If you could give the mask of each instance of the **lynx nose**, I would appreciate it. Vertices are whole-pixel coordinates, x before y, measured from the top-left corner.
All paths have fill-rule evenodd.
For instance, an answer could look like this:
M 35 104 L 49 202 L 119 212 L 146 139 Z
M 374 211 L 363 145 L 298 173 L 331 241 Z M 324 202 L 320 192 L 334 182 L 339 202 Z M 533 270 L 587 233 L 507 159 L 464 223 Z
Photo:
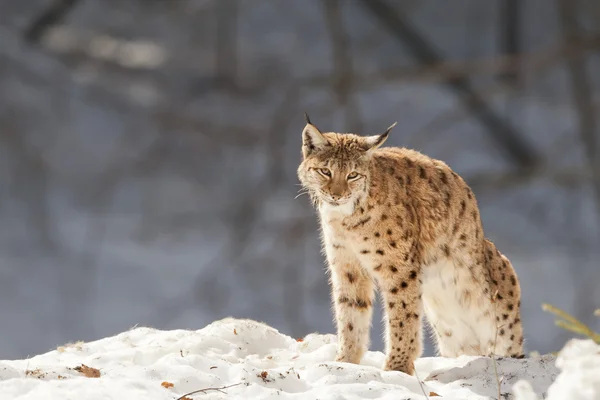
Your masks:
M 343 198 L 345 193 L 346 189 L 343 184 L 344 183 L 336 182 L 332 182 L 331 186 L 329 188 L 329 193 L 330 197 L 333 201 L 337 201 Z
M 332 193 L 331 192 L 330 197 L 332 200 L 337 201 L 341 199 L 342 197 L 342 195 L 337 193 Z

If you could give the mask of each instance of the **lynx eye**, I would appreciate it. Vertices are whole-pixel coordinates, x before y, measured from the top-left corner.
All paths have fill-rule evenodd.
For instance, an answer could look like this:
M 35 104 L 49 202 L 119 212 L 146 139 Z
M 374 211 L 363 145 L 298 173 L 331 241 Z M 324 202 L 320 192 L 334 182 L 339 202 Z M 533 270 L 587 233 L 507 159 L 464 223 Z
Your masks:
M 318 169 L 318 172 L 327 177 L 331 177 L 331 171 L 329 169 L 325 168 L 322 168 Z
M 359 174 L 356 172 L 354 171 L 352 172 L 347 175 L 347 179 L 350 180 L 352 180 L 358 178 Z

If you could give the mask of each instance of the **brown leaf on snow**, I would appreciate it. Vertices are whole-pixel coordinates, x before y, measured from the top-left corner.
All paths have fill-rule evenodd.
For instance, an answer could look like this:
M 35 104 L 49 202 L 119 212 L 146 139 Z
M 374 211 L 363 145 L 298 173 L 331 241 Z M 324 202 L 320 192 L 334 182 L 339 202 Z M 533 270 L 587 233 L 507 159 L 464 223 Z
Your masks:
M 235 336 L 236 335 L 238 334 L 236 329 L 234 328 L 233 332 Z
M 101 375 L 100 370 L 97 369 L 92 367 L 86 366 L 85 364 L 81 364 L 83 365 L 73 368 L 74 370 L 79 372 L 85 376 L 85 377 L 92 378 L 99 378 Z
M 298 342 L 302 342 L 305 340 L 302 338 L 297 338 L 296 341 Z
M 434 392 L 430 392 L 429 395 L 431 397 L 441 397 L 440 395 Z
M 265 383 L 272 382 L 272 380 L 268 378 L 268 373 L 267 371 L 263 371 L 259 374 L 257 374 L 257 377 L 260 377 Z
M 173 385 L 175 384 L 165 381 L 161 383 L 161 386 L 165 388 L 171 388 L 175 386 Z

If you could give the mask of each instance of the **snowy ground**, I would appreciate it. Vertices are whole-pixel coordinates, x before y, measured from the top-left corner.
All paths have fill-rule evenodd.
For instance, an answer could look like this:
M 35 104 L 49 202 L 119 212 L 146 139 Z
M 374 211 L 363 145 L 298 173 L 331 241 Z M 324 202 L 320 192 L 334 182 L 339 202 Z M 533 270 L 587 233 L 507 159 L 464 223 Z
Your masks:
M 336 339 L 334 335 L 311 334 L 302 339 L 291 338 L 266 325 L 254 321 L 227 318 L 197 331 L 178 330 L 164 331 L 147 328 L 136 328 L 115 336 L 87 343 L 76 343 L 60 347 L 56 350 L 24 360 L 0 361 L 0 399 L 30 400 L 133 399 L 173 400 L 196 390 L 234 385 L 229 388 L 186 395 L 185 400 L 204 399 L 419 399 L 440 397 L 446 399 L 497 399 L 498 384 L 492 359 L 482 357 L 462 357 L 457 359 L 423 358 L 418 360 L 416 366 L 421 383 L 414 377 L 397 372 L 387 372 L 380 369 L 384 356 L 381 352 L 367 352 L 361 366 L 334 362 Z M 600 399 L 600 347 L 591 341 L 573 340 L 567 344 L 556 361 L 551 355 L 521 360 L 501 359 L 496 364 L 502 399 L 535 400 L 542 399 L 561 400 L 570 399 L 587 400 Z

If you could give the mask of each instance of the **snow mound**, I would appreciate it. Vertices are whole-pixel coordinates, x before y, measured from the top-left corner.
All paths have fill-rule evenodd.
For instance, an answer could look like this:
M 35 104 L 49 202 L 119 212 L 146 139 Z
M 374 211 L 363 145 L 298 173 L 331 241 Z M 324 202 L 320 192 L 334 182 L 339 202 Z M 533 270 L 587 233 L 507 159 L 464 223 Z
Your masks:
M 563 400 L 567 399 L 588 400 L 600 400 L 600 345 L 596 344 L 591 340 L 583 340 L 572 339 L 566 345 L 560 353 L 557 359 L 556 364 L 561 371 L 555 382 L 550 386 L 546 400 Z M 529 382 L 522 381 L 517 383 L 515 390 L 518 400 L 539 400 Z
M 568 398 L 597 399 L 600 392 L 600 351 L 597 345 L 584 341 L 571 341 L 558 359 L 557 365 L 562 371 L 558 379 L 553 357 L 546 356 L 521 360 L 500 359 L 496 362 L 486 357 L 461 357 L 454 359 L 433 357 L 417 359 L 416 368 L 420 380 L 402 373 L 382 371 L 384 356 L 381 352 L 368 352 L 360 365 L 335 362 L 336 335 L 311 334 L 302 339 L 291 338 L 264 324 L 255 321 L 226 318 L 197 331 L 180 330 L 162 331 L 150 328 L 135 328 L 117 335 L 92 342 L 69 344 L 47 353 L 24 360 L 0 361 L 0 399 L 22 400 L 139 399 L 174 400 L 190 392 L 208 388 L 230 388 L 186 395 L 186 400 L 204 399 L 421 399 L 441 397 L 445 399 L 497 399 L 499 378 L 502 399 L 535 400 L 542 397 L 555 400 Z M 518 396 L 513 398 L 513 385 Z

